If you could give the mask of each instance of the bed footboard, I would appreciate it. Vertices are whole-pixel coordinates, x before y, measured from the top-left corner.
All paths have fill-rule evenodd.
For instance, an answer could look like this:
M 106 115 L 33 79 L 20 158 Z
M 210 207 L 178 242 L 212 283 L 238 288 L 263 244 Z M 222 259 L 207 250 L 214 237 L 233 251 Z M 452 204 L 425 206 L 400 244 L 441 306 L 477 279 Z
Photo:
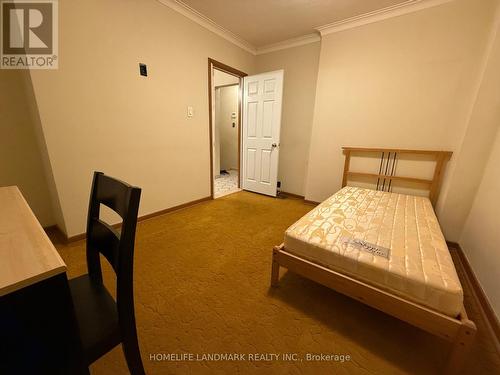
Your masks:
M 445 315 L 386 291 L 365 283 L 343 274 L 326 268 L 287 252 L 283 244 L 273 247 L 271 274 L 271 287 L 278 287 L 280 266 L 284 267 L 291 271 L 321 284 L 388 314 L 453 343 L 445 374 L 458 374 L 465 359 L 473 344 L 477 326 L 468 318 L 464 307 L 459 317 L 455 318 Z

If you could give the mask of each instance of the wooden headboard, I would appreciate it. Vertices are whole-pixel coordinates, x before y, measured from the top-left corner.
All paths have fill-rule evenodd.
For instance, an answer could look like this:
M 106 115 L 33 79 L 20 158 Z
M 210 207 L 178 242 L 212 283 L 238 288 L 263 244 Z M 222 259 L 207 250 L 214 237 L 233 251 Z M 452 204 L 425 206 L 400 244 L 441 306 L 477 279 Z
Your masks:
M 392 181 L 400 181 L 425 185 L 427 186 L 429 193 L 429 198 L 434 207 L 438 199 L 445 164 L 451 156 L 453 152 L 447 151 L 411 150 L 405 149 L 371 148 L 343 147 L 343 151 L 345 155 L 345 160 L 342 184 L 342 188 L 346 186 L 349 177 L 363 177 L 377 179 L 377 190 L 384 191 L 391 191 L 392 187 Z M 436 162 L 432 180 L 417 178 L 406 176 L 396 176 L 396 167 L 398 158 L 400 154 L 425 155 L 433 158 Z M 350 171 L 350 161 L 352 153 L 359 154 L 374 154 L 380 153 L 380 165 L 378 173 L 366 173 Z

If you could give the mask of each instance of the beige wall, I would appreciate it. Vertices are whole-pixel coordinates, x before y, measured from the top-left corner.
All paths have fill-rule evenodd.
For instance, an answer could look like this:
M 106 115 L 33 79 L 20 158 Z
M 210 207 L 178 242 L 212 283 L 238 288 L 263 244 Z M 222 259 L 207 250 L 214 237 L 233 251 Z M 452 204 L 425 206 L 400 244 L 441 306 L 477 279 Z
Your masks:
M 498 318 L 500 319 L 500 293 L 498 288 L 500 279 L 500 214 L 500 201 L 498 195 L 500 191 L 500 175 L 499 171 L 500 159 L 500 132 L 497 132 L 496 139 L 479 188 L 465 226 L 460 242 L 472 267 L 484 290 Z M 500 115 L 497 119 L 497 124 L 500 124 Z
M 477 88 L 477 93 L 474 98 L 466 132 L 456 155 L 456 165 L 455 172 L 449 180 L 449 188 L 443 204 L 448 208 L 449 214 L 441 216 L 441 224 L 448 228 L 448 238 L 458 239 L 462 231 L 466 218 L 471 208 L 474 195 L 479 185 L 488 158 L 491 150 L 500 121 L 500 1 L 498 1 L 496 19 L 491 32 L 488 49 L 484 59 L 483 70 Z
M 500 7 L 497 11 L 496 27 L 492 35 L 491 51 L 486 66 L 471 118 L 471 123 L 462 147 L 460 167 L 457 166 L 457 178 L 461 183 L 456 186 L 476 194 L 472 205 L 464 205 L 460 198 L 460 191 L 453 191 L 453 196 L 457 205 L 468 214 L 460 240 L 460 244 L 496 313 L 500 319 L 500 294 L 498 290 L 498 283 L 500 279 L 500 216 L 500 202 L 498 196 L 500 189 L 500 44 Z M 481 168 L 484 161 L 487 161 L 485 168 Z
M 457 0 L 447 4 L 325 36 L 322 41 L 306 191 L 306 199 L 321 201 L 340 188 L 343 163 L 342 146 L 362 146 L 434 149 L 445 149 L 457 152 L 467 128 L 469 115 L 475 92 L 493 18 L 495 1 Z M 447 223 L 446 216 L 455 215 L 455 207 L 445 201 L 439 213 L 441 221 Z M 453 175 L 456 154 L 449 166 L 447 176 Z M 443 225 L 445 236 L 453 232 L 453 227 Z M 457 240 L 456 236 L 448 239 Z
M 283 191 L 300 195 L 305 195 L 305 181 L 308 167 L 309 151 L 313 114 L 320 49 L 320 42 L 300 46 L 257 56 L 257 72 L 261 73 L 275 70 L 284 69 L 283 107 L 281 131 L 279 170 L 278 178 L 282 183 L 281 187 Z
M 238 84 L 239 82 L 239 78 L 230 74 L 224 72 L 214 68 L 213 73 L 213 78 L 214 86 L 222 86 L 234 84 Z
M 41 155 L 37 139 L 34 125 L 30 116 L 29 100 L 24 86 L 26 71 L 12 70 L 0 70 L 0 186 L 18 185 L 28 203 L 43 226 L 49 226 L 55 223 L 52 211 L 51 201 L 41 159 Z
M 65 1 L 59 3 L 60 37 L 59 71 L 32 71 L 31 75 L 49 158 L 66 226 L 67 234 L 71 236 L 84 232 L 88 198 L 93 170 L 100 170 L 143 188 L 140 212 L 143 215 L 208 196 L 210 191 L 207 58 L 210 57 L 248 73 L 253 73 L 255 57 L 203 28 L 155 0 L 90 0 L 86 1 Z M 149 77 L 140 77 L 138 66 L 140 62 L 148 64 Z M 186 118 L 186 108 L 189 104 L 196 110 L 193 118 Z
M 215 119 L 215 125 L 219 133 L 220 141 L 220 169 L 223 170 L 238 170 L 238 160 L 239 156 L 238 151 L 238 111 L 239 85 L 235 85 L 217 88 L 216 91 L 219 91 L 219 95 L 215 96 L 219 98 L 220 104 L 217 108 Z M 236 113 L 236 118 L 232 118 L 232 113 Z M 233 128 L 233 122 L 235 125 Z

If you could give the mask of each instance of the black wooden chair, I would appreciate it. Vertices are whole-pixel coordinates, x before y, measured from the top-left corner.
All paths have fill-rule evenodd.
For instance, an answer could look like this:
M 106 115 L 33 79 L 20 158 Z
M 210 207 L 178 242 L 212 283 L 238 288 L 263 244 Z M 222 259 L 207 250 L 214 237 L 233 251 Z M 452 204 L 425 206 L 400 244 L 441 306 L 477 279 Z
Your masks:
M 85 365 L 89 365 L 121 343 L 129 370 L 132 375 L 145 374 L 138 344 L 134 310 L 133 285 L 133 260 L 135 235 L 141 189 L 109 177 L 100 172 L 94 172 L 87 222 L 87 237 L 86 247 L 88 274 L 70 280 L 69 283 L 79 327 Z M 116 303 L 103 284 L 100 259 L 100 253 L 108 260 L 116 275 Z M 101 203 L 120 215 L 123 221 L 120 233 L 99 218 Z

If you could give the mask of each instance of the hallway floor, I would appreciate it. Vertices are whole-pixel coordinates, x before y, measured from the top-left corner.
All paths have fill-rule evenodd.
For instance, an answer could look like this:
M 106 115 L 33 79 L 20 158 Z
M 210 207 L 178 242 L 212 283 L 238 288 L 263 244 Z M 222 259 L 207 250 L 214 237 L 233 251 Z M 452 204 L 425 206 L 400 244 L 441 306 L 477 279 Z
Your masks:
M 215 178 L 214 183 L 214 198 L 218 198 L 241 190 L 238 187 L 238 170 L 229 170 L 227 174 L 222 174 L 218 177 Z

